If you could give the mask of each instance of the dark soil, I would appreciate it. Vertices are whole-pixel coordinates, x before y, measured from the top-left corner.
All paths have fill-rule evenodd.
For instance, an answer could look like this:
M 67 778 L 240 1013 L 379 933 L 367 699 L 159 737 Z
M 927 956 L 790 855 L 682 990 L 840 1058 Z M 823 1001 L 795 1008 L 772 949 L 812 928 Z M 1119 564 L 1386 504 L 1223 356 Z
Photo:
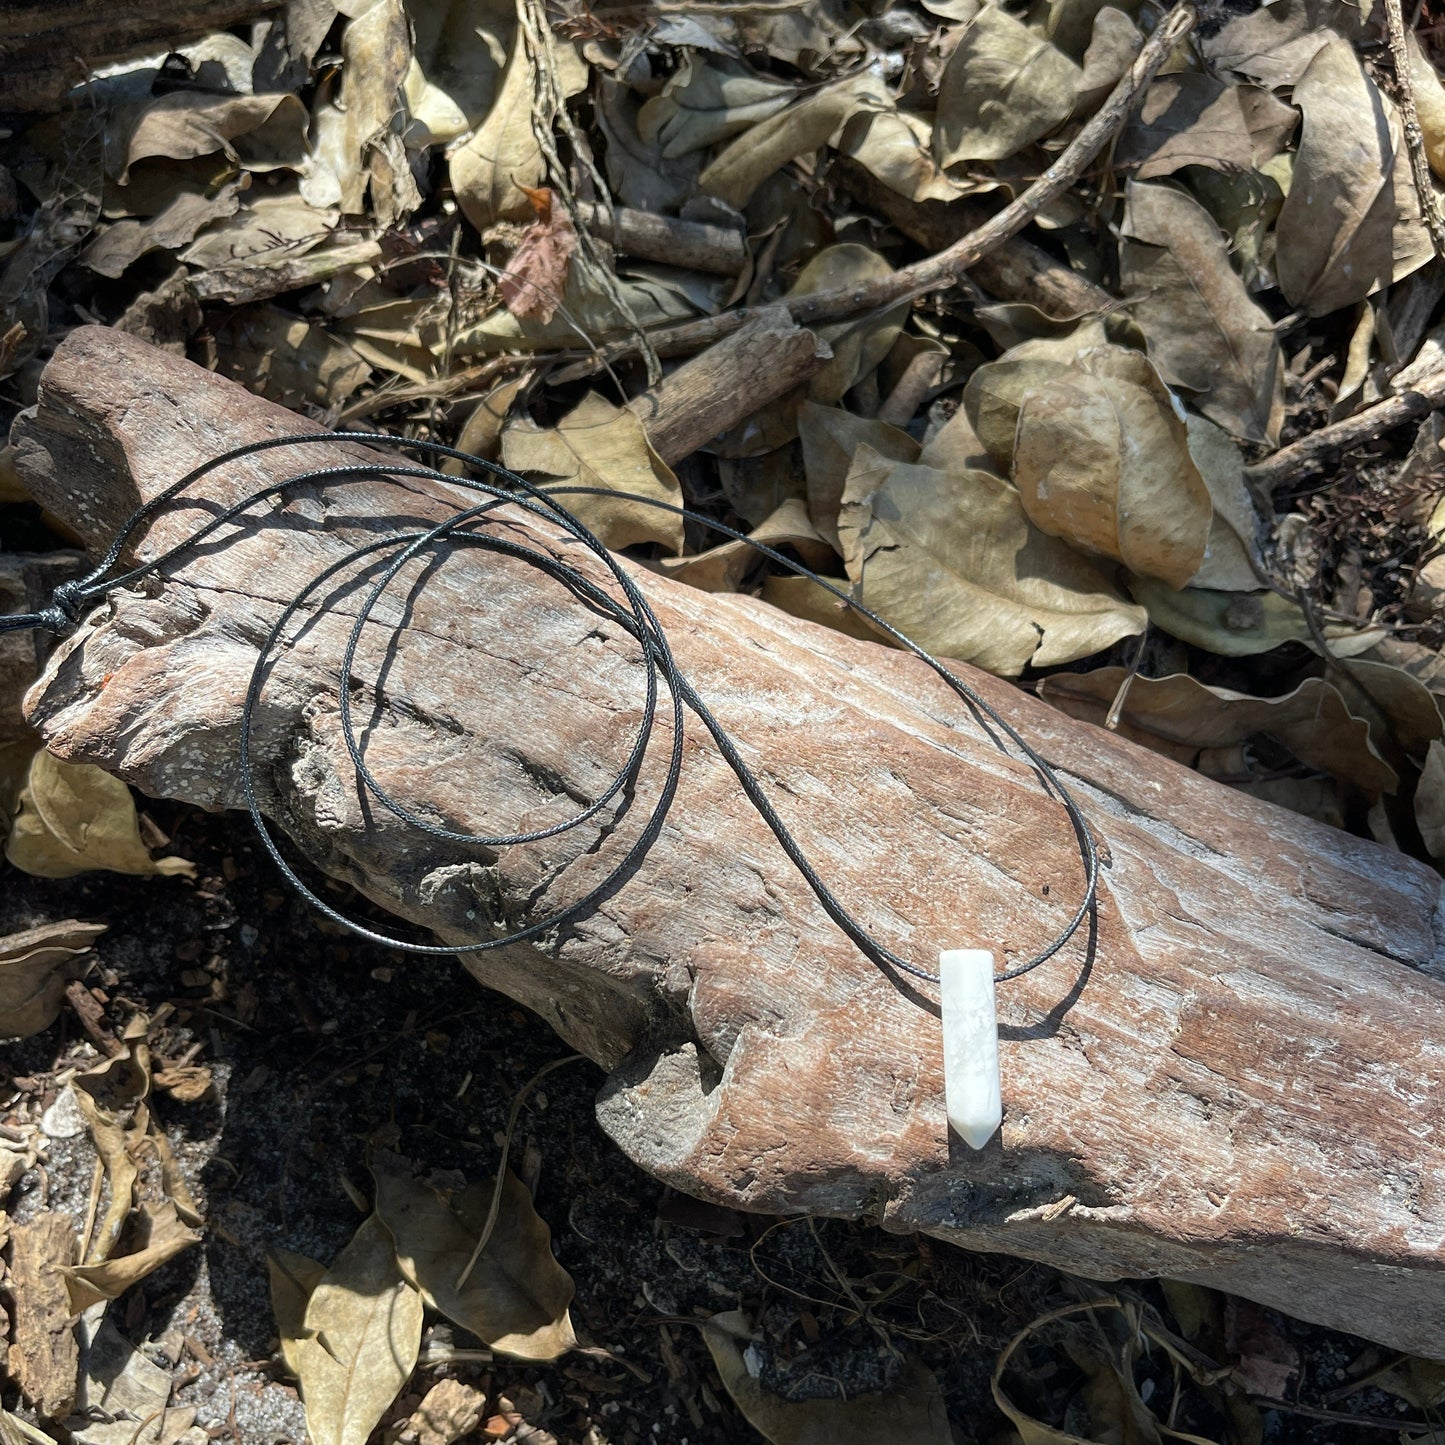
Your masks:
M 196 1043 L 215 1080 L 211 1093 L 189 1106 L 161 1096 L 155 1104 L 206 1216 L 206 1241 L 145 1280 L 111 1309 L 127 1336 L 174 1374 L 176 1404 L 193 1404 L 213 1438 L 260 1445 L 303 1439 L 303 1411 L 277 1360 L 264 1254 L 275 1245 L 329 1261 L 359 1225 L 368 1189 L 366 1142 L 378 1131 L 424 1166 L 486 1179 L 495 1168 L 507 1112 L 521 1085 L 566 1048 L 533 1016 L 478 986 L 451 961 L 404 959 L 339 934 L 283 889 L 240 818 L 151 803 L 150 816 L 199 870 L 196 881 L 88 876 L 60 883 L 0 872 L 0 931 L 71 916 L 109 923 L 90 982 L 109 1026 L 174 1005 L 153 1047 L 174 1057 Z M 443 1372 L 505 1397 L 525 1421 L 508 1439 L 600 1445 L 758 1440 L 723 1388 L 694 1322 L 717 1311 L 744 1308 L 760 1330 L 754 1358 L 767 1385 L 794 1400 L 888 1387 L 905 1352 L 920 1357 L 939 1377 L 958 1441 L 1003 1439 L 1008 1423 L 989 1393 L 994 1363 L 1012 1336 L 1044 1313 L 1109 1290 L 1021 1260 L 976 1254 L 851 1223 L 743 1217 L 672 1194 L 633 1166 L 601 1132 L 591 1109 L 600 1071 L 579 1061 L 548 1077 L 527 1103 L 512 1155 L 578 1288 L 572 1316 L 585 1349 L 545 1367 L 470 1361 L 422 1367 L 393 1413 L 400 1421 Z M 1233 1302 L 1217 1301 L 1228 1333 L 1196 1342 L 1222 1362 L 1255 1349 L 1258 1332 L 1302 1361 L 1288 1394 L 1309 1408 L 1381 1357 L 1371 1346 Z M 1021 1352 L 1006 1382 L 1015 1402 L 1053 1424 L 1087 1432 L 1084 1375 L 1059 1341 L 1046 1334 Z M 87 1040 L 69 1009 L 49 1031 L 6 1050 L 16 1085 L 6 1119 L 52 1102 L 56 1068 L 83 1055 Z M 85 1135 L 51 1141 L 47 1167 L 24 1177 L 12 1205 L 17 1217 L 60 1207 L 83 1219 L 95 1159 Z M 1255 1417 L 1272 1443 L 1381 1441 L 1380 1429 L 1271 1409 Z M 1185 1390 L 1175 1424 L 1215 1439 L 1248 1439 L 1204 1392 Z M 1140 1359 L 1136 1379 L 1161 1413 L 1177 1382 L 1159 1351 Z M 1373 1389 L 1324 1407 L 1402 1421 L 1412 1411 Z M 430 1326 L 423 1357 L 478 1345 L 443 1322 Z M 1114 1293 L 1142 1302 L 1178 1330 L 1158 1287 L 1122 1285 Z

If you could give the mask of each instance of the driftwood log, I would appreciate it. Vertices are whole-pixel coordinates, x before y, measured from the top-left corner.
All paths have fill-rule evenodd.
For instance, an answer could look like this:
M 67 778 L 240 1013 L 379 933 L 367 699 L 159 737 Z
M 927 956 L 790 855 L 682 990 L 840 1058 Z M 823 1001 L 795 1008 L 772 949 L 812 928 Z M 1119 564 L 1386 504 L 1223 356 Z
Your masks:
M 1106 854 L 1093 959 L 1078 946 L 1001 991 L 1005 1116 L 1001 1136 L 976 1155 L 946 1134 L 937 1021 L 887 982 L 833 927 L 744 798 L 702 727 L 688 721 L 680 798 L 643 863 L 595 912 L 529 946 L 468 956 L 472 973 L 535 1011 L 611 1072 L 597 1103 L 603 1126 L 638 1163 L 681 1190 L 752 1210 L 869 1217 L 888 1227 L 1043 1260 L 1094 1278 L 1167 1275 L 1205 1283 L 1426 1356 L 1445 1357 L 1445 977 L 1439 876 L 1405 857 L 1236 793 L 985 677 L 966 675 L 1024 729 L 1076 789 Z M 1018 959 L 1049 939 L 1076 901 L 1080 867 L 1067 824 L 1028 770 L 991 747 L 959 704 L 912 657 L 790 618 L 751 598 L 710 595 L 637 571 L 687 673 L 736 738 L 803 845 L 869 927 L 893 948 L 926 962 L 942 947 L 993 942 Z M 616 771 L 637 718 L 642 678 L 632 640 L 520 562 L 461 549 L 389 608 L 363 643 L 359 676 L 384 675 L 385 707 L 365 706 L 369 765 L 400 801 L 456 829 L 533 828 L 571 812 Z M 162 585 L 114 596 L 57 649 L 26 705 L 53 750 L 109 768 L 149 792 L 217 808 L 238 805 L 237 717 L 256 651 L 282 603 L 347 546 L 454 508 L 448 489 L 407 482 L 312 492 L 203 549 Z M 337 724 L 337 662 L 357 599 L 348 592 L 279 654 L 256 725 L 263 805 L 326 871 L 453 943 L 496 920 L 517 923 L 579 895 L 637 834 L 671 736 L 664 716 L 629 813 L 547 843 L 483 854 L 439 845 L 360 799 Z M 38 407 L 14 428 L 22 475 L 41 501 L 100 549 L 134 505 L 215 452 L 306 423 L 189 364 L 102 329 L 73 332 L 45 371 Z M 275 452 L 208 479 L 208 505 L 244 494 L 282 468 Z M 158 519 L 138 550 L 148 556 L 187 533 L 202 513 L 187 509 Z M 307 454 L 311 466 L 355 453 L 339 443 Z M 515 514 L 501 525 L 533 541 L 541 535 Z

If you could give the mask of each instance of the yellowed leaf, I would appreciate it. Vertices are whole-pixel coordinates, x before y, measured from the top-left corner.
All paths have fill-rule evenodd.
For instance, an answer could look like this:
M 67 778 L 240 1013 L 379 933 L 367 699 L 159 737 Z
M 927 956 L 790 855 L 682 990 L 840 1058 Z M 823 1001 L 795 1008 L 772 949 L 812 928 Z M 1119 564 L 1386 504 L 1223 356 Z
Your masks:
M 165 1200 L 158 1204 L 144 1204 L 134 1214 L 132 1224 L 134 1248 L 98 1263 L 73 1266 L 64 1271 L 72 1314 L 77 1314 L 104 1300 L 113 1300 L 187 1248 L 201 1241 L 201 1233 L 182 1221 L 173 1200 Z
M 1398 777 L 1373 746 L 1367 721 L 1353 714 L 1337 688 L 1322 679 L 1308 679 L 1289 693 L 1266 699 L 1204 684 L 1183 673 L 1156 679 L 1135 676 L 1130 682 L 1119 713 L 1121 735 L 1194 766 L 1203 750 L 1234 748 L 1262 735 L 1273 738 L 1304 764 L 1353 784 L 1371 798 L 1396 789 Z M 1101 725 L 1128 673 L 1119 666 L 1082 673 L 1060 673 L 1043 680 L 1039 693 L 1068 714 Z
M 557 492 L 558 500 L 613 551 L 638 543 L 657 542 L 680 554 L 682 547 L 682 517 L 620 496 L 597 496 L 568 491 L 567 486 L 601 489 L 610 493 L 632 493 L 680 507 L 682 492 L 673 473 L 652 450 L 640 420 L 630 411 L 620 409 L 596 393 L 591 393 L 554 428 L 540 429 L 529 421 L 517 421 L 502 431 L 502 456 L 508 468 L 544 474 L 543 489 Z
M 973 160 L 1000 160 L 1014 155 L 1025 146 L 1049 134 L 1070 117 L 1083 76 L 1082 69 L 1059 50 L 998 5 L 985 5 L 966 27 L 949 60 L 940 85 L 935 130 L 935 148 L 942 166 Z
M 23 871 L 42 877 L 63 878 L 98 869 L 127 873 L 194 876 L 194 865 L 180 857 L 153 859 L 140 838 L 135 805 L 125 784 L 95 766 L 66 762 L 41 749 L 32 759 L 25 788 L 20 793 L 20 810 L 15 819 L 4 851 L 9 861 Z
M 567 1351 L 576 1343 L 568 1311 L 573 1292 L 572 1280 L 552 1256 L 549 1229 L 535 1212 L 529 1192 L 510 1172 L 506 1173 L 497 1223 L 467 1282 L 457 1285 L 485 1225 L 493 1191 L 492 1184 L 472 1184 L 457 1192 L 437 1190 L 407 1172 L 405 1161 L 379 1158 L 373 1165 L 377 1214 L 391 1232 L 401 1270 L 434 1308 L 500 1352 L 526 1359 L 550 1360 Z
M 1145 357 L 1119 347 L 1098 348 L 1086 354 L 1087 372 L 1078 368 L 1024 393 L 1020 399 L 1012 471 L 1025 511 L 1036 526 L 1081 548 L 1119 560 L 1140 575 L 1161 578 L 1178 588 L 1193 576 L 1203 561 L 1213 513 L 1209 493 L 1189 454 L 1186 429 L 1176 404 Z
M 859 447 L 848 478 L 838 524 L 842 554 L 857 598 L 932 653 L 967 661 L 1003 676 L 1015 676 L 1028 664 L 1043 666 L 1087 656 L 1144 629 L 1144 610 L 1129 605 L 1093 565 L 1071 548 L 1040 531 L 1029 520 L 1014 486 L 983 470 L 948 470 L 891 461 L 866 446 Z
M 302 1342 L 309 1337 L 305 1328 L 305 1315 L 312 1294 L 327 1272 L 326 1266 L 304 1255 L 277 1248 L 266 1252 L 271 1301 L 283 1359 L 292 1375 L 299 1378 L 302 1354 Z
M 466 219 L 480 232 L 500 219 L 527 218 L 532 212 L 525 188 L 537 188 L 545 174 L 545 161 L 534 131 L 534 79 L 532 65 L 522 34 L 518 31 L 490 114 L 471 138 L 451 154 L 449 165 L 453 191 Z
M 1303 113 L 1303 128 L 1290 188 L 1276 224 L 1276 267 L 1279 284 L 1289 302 L 1314 317 L 1363 299 L 1373 288 L 1390 280 L 1394 268 L 1392 238 L 1396 210 L 1392 184 L 1395 150 L 1383 97 L 1364 71 L 1351 44 L 1334 36 L 1315 55 L 1294 91 L 1293 100 Z
M 391 1236 L 376 1214 L 370 1215 L 310 1293 L 305 1312 L 302 1335 L 296 1340 L 296 1367 L 310 1435 L 314 1445 L 363 1445 L 411 1376 L 419 1351 L 423 1317 L 422 1297 L 398 1269 Z
M 706 591 L 734 592 L 740 590 L 747 575 L 763 558 L 749 542 L 731 539 L 699 554 L 675 559 L 663 559 L 657 566 L 664 574 Z M 814 570 L 825 569 L 834 552 L 810 521 L 806 504 L 801 498 L 792 498 L 785 501 L 767 518 L 749 533 L 750 540 L 777 549 L 782 548 L 796 551 L 803 563 Z
M 24 1038 L 48 1028 L 58 1014 L 68 981 L 82 976 L 88 967 L 92 942 L 107 929 L 107 925 L 70 920 L 42 925 L 0 937 L 0 1038 Z

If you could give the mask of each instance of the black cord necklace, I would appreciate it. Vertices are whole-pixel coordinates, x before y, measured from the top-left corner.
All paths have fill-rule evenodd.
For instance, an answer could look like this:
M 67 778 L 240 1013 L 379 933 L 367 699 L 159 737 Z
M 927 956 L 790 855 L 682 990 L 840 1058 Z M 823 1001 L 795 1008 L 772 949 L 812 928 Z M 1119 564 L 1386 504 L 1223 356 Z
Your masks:
M 834 923 L 873 962 L 892 977 L 900 974 L 940 988 L 944 1029 L 947 1110 L 951 1122 L 974 1148 L 981 1148 L 1001 1120 L 993 985 L 1019 977 L 1053 957 L 1071 939 L 1095 908 L 1099 867 L 1097 848 L 1081 810 L 1053 768 L 1010 722 L 955 673 L 861 602 L 793 559 L 703 514 L 640 495 L 580 486 L 538 487 L 502 466 L 437 443 L 356 431 L 282 436 L 245 445 L 206 461 L 130 514 L 101 561 L 84 577 L 57 588 L 49 605 L 37 612 L 0 617 L 0 632 L 40 627 L 62 635 L 106 595 L 164 572 L 206 538 L 267 499 L 281 499 L 296 488 L 369 480 L 419 479 L 467 489 L 483 499 L 427 529 L 397 533 L 355 548 L 322 571 L 285 605 L 258 654 L 243 706 L 239 758 L 243 794 L 262 845 L 293 889 L 329 920 L 374 943 L 415 955 L 461 955 L 525 942 L 586 913 L 640 860 L 661 828 L 679 786 L 685 706 L 701 720 L 745 793 Z M 619 561 L 560 500 L 563 495 L 593 495 L 648 505 L 746 543 L 770 561 L 822 587 L 928 666 L 965 704 L 1002 750 L 1008 751 L 993 729 L 1034 769 L 1045 791 L 1061 804 L 1075 833 L 1084 873 L 1084 891 L 1074 914 L 1048 947 L 995 977 L 991 950 L 946 950 L 936 974 L 888 949 L 865 930 L 822 879 L 772 805 L 730 736 L 679 668 L 657 616 Z M 418 815 L 389 794 L 369 769 L 354 726 L 350 690 L 362 632 L 385 593 L 409 562 L 449 546 L 476 547 L 515 558 L 544 572 L 636 639 L 645 670 L 645 703 L 628 757 L 605 789 L 571 818 L 543 829 L 507 835 L 470 834 L 447 829 Z M 339 704 L 344 741 L 358 777 L 375 800 L 407 823 L 444 842 L 494 848 L 551 838 L 593 818 L 625 789 L 642 764 L 656 721 L 661 681 L 672 702 L 672 744 L 663 785 L 639 836 L 607 876 L 584 896 L 540 920 L 501 935 L 454 946 L 393 937 L 343 913 L 320 897 L 285 859 L 257 801 L 251 739 L 269 664 L 292 621 L 329 581 L 355 564 L 391 548 L 395 552 L 364 596 L 342 659 Z M 275 449 L 342 442 L 459 461 L 492 479 L 444 474 L 431 464 L 364 462 L 305 470 L 268 485 L 229 505 L 161 555 L 132 568 L 117 570 L 125 547 L 149 521 L 208 474 L 231 462 Z M 552 553 L 485 530 L 490 515 L 504 505 L 561 531 L 601 561 L 616 584 L 619 597 Z

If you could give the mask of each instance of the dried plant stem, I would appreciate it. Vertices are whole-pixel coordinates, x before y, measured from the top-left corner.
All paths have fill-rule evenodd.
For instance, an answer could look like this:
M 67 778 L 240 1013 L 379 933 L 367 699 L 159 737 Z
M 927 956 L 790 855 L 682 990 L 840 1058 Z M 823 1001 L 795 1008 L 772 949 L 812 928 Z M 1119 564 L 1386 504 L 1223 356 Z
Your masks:
M 1431 177 L 1415 100 L 1410 55 L 1400 0 L 1385 0 L 1388 37 L 1411 171 L 1423 218 L 1437 256 L 1445 256 L 1445 225 Z
M 1246 469 L 1246 476 L 1252 485 L 1267 494 L 1283 484 L 1295 481 L 1319 467 L 1325 460 L 1346 450 L 1378 438 L 1389 430 L 1413 420 L 1419 420 L 1445 403 L 1445 369 L 1424 376 L 1408 390 L 1366 408 L 1355 415 L 1315 431 Z
M 1188 34 L 1197 19 L 1194 8 L 1185 2 L 1170 10 L 1162 19 L 1132 65 L 1097 112 L 1043 175 L 1014 201 L 951 246 L 922 261 L 875 280 L 786 299 L 782 303 L 802 326 L 814 325 L 889 308 L 932 291 L 952 286 L 976 263 L 1028 225 L 1043 208 L 1068 190 L 1081 176 L 1124 123 L 1144 91 L 1173 50 Z M 659 357 L 695 351 L 732 333 L 754 314 L 754 308 L 741 308 L 648 333 Z M 602 349 L 609 362 L 634 353 L 636 343 L 623 341 Z

